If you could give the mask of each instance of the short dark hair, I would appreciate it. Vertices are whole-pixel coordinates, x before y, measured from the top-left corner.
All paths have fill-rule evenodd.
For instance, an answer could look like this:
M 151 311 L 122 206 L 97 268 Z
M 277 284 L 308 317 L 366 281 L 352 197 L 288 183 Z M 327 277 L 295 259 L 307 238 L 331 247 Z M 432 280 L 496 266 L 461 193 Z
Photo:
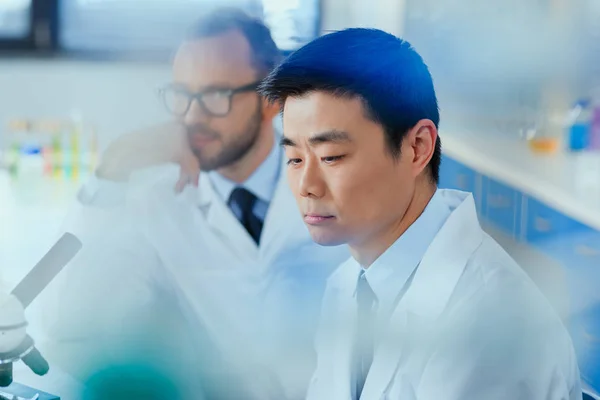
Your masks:
M 409 130 L 416 125 L 419 120 L 430 119 L 438 128 L 439 122 L 439 110 L 432 79 L 427 66 L 421 57 L 408 42 L 377 29 L 352 28 L 321 36 L 294 52 L 268 75 L 258 90 L 271 101 L 279 102 L 282 106 L 288 97 L 298 97 L 314 91 L 325 91 L 341 97 L 361 97 L 368 117 L 383 126 L 388 148 L 394 157 L 400 157 L 401 143 Z M 436 184 L 439 179 L 439 167 L 441 159 L 441 142 L 439 137 L 435 145 L 435 152 L 429 164 L 431 178 Z
M 245 37 L 251 47 L 253 65 L 259 72 L 262 78 L 268 74 L 281 60 L 281 53 L 273 39 L 269 28 L 259 19 L 253 17 L 239 9 L 233 8 L 218 8 L 212 10 L 205 14 L 192 25 L 187 32 L 186 39 L 191 40 L 213 37 L 233 30 L 238 31 Z

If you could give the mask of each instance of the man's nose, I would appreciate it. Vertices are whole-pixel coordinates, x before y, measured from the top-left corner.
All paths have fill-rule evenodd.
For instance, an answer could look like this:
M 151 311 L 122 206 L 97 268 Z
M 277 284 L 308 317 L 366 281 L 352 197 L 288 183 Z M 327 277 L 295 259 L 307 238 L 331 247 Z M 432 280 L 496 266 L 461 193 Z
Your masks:
M 309 159 L 305 163 L 301 172 L 301 175 L 299 183 L 299 192 L 302 197 L 317 198 L 321 198 L 325 195 L 326 187 L 319 167 L 317 161 Z
M 192 99 L 189 108 L 187 112 L 183 117 L 185 125 L 205 124 L 210 120 L 209 116 L 201 105 L 197 99 Z

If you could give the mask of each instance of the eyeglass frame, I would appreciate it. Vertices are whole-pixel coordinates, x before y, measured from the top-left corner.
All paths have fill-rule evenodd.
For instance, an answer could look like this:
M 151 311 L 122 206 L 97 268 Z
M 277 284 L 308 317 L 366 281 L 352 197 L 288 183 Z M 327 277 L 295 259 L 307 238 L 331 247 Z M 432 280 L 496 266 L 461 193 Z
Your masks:
M 214 88 L 206 89 L 202 91 L 192 93 L 185 90 L 181 90 L 181 93 L 186 94 L 188 101 L 184 111 L 177 113 L 170 110 L 165 101 L 165 94 L 167 90 L 176 88 L 173 84 L 170 84 L 162 87 L 157 90 L 159 96 L 168 112 L 176 116 L 183 117 L 188 113 L 192 103 L 195 100 L 206 114 L 215 117 L 224 117 L 231 113 L 233 96 L 239 93 L 243 93 L 253 91 L 257 89 L 261 82 L 260 79 L 259 81 L 255 81 L 245 85 L 230 89 L 222 88 L 216 89 Z M 208 93 L 213 93 L 215 92 L 221 92 L 225 94 L 228 101 L 228 108 L 223 114 L 211 112 L 203 101 L 202 97 Z

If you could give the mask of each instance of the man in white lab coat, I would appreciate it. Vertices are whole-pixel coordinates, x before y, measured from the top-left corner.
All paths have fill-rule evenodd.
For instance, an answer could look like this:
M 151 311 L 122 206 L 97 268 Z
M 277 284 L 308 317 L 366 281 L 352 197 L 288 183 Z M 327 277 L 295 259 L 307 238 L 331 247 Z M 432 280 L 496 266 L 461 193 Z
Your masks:
M 279 108 L 265 101 L 256 91 L 259 82 L 279 62 L 279 53 L 266 26 L 236 10 L 219 10 L 201 19 L 176 53 L 173 65 L 173 82 L 161 91 L 166 106 L 177 121 L 122 137 L 108 148 L 93 180 L 80 190 L 77 207 L 66 226 L 83 241 L 83 250 L 51 289 L 59 307 L 48 313 L 49 335 L 60 366 L 86 376 L 104 363 L 121 362 L 120 357 L 132 353 L 134 359 L 142 353 L 156 351 L 156 346 L 165 347 L 159 354 L 167 374 L 174 373 L 176 380 L 201 381 L 205 371 L 213 374 L 206 378 L 214 386 L 207 398 L 281 399 L 303 398 L 316 362 L 312 345 L 327 277 L 349 255 L 345 247 L 323 248 L 313 242 L 298 212 L 283 172 L 284 160 L 272 122 Z M 181 353 L 188 357 L 195 366 L 182 366 Z M 173 310 L 183 310 L 183 319 L 173 318 Z M 198 393 L 184 398 L 200 398 Z M 128 343 L 124 339 L 135 333 Z
M 288 161 L 288 179 L 313 240 L 325 246 L 348 244 L 353 255 L 329 279 L 317 343 L 318 365 L 309 390 L 309 399 L 485 400 L 581 399 L 578 368 L 568 331 L 532 282 L 504 250 L 479 227 L 472 194 L 437 188 L 441 148 L 438 132 L 439 114 L 432 78 L 421 57 L 407 42 L 379 30 L 351 29 L 322 36 L 295 52 L 270 74 L 259 90 L 271 100 L 283 106 L 283 143 Z

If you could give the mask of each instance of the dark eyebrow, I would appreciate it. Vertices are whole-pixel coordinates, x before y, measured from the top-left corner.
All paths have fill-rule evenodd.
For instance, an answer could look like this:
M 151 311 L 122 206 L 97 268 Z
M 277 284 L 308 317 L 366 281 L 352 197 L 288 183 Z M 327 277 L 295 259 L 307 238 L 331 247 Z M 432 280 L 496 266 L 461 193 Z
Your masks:
M 308 141 L 311 146 L 316 146 L 320 144 L 329 143 L 346 143 L 351 141 L 349 134 L 343 131 L 336 130 L 332 130 L 313 135 L 310 137 Z M 295 147 L 297 146 L 295 142 L 289 138 L 283 136 L 280 141 L 280 145 L 284 147 Z
M 296 143 L 290 139 L 284 136 L 280 139 L 280 146 L 285 147 L 296 147 Z
M 325 143 L 346 143 L 351 141 L 349 134 L 343 131 L 336 130 L 332 130 L 313 135 L 308 139 L 310 146 L 314 146 Z

